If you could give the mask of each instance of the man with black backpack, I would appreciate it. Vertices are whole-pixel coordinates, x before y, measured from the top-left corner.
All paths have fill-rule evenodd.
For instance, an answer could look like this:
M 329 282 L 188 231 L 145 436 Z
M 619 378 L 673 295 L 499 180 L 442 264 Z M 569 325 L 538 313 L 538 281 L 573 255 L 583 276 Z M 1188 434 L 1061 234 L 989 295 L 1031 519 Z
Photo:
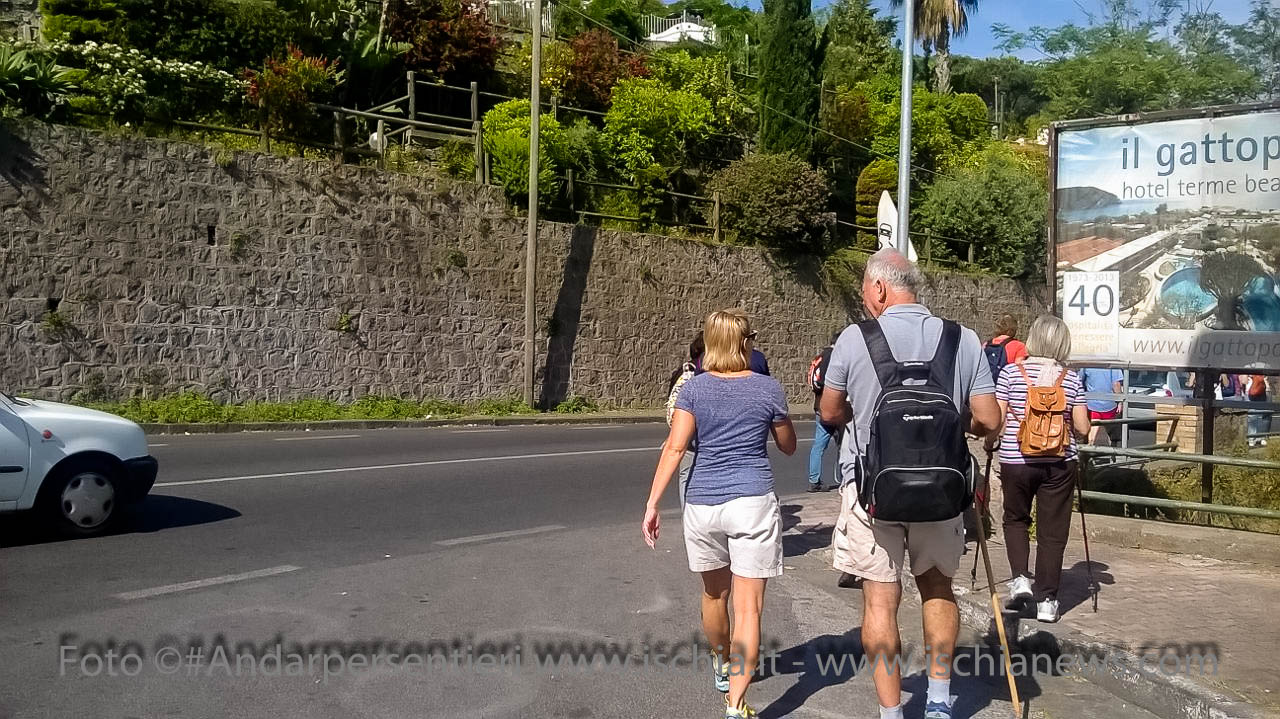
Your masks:
M 848 425 L 840 457 L 844 481 L 841 514 L 834 532 L 835 568 L 863 578 L 864 608 L 861 643 L 872 665 L 882 719 L 901 719 L 901 677 L 896 660 L 902 648 L 896 613 L 901 600 L 900 572 L 909 568 L 922 595 L 925 643 L 929 655 L 925 719 L 951 719 L 950 672 L 960 619 L 951 584 L 965 547 L 962 514 L 972 501 L 978 466 L 969 452 L 965 432 L 986 438 L 1001 424 L 990 368 L 976 333 L 932 315 L 916 298 L 925 279 L 918 269 L 896 250 L 877 251 L 867 263 L 862 288 L 863 304 L 871 320 L 846 328 L 835 345 L 819 407 L 822 422 Z

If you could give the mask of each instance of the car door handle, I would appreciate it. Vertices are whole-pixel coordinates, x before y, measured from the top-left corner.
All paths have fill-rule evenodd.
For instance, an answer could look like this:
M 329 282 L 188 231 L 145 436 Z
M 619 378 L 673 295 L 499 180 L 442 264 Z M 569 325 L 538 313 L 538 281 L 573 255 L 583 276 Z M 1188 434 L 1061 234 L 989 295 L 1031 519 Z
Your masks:
M 0 474 L 7 473 L 18 473 L 24 471 L 24 467 L 18 466 L 0 466 Z

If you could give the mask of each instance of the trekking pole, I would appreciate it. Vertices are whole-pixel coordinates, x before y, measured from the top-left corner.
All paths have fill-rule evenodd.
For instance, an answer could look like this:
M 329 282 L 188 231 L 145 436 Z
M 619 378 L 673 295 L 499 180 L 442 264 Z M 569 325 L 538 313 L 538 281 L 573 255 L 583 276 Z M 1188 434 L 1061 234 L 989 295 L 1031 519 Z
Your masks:
M 1086 564 L 1089 580 L 1089 585 L 1092 601 L 1093 612 L 1098 613 L 1098 597 L 1100 588 L 1095 579 L 1092 570 L 1084 506 L 1083 485 L 1083 468 L 1076 481 L 1078 496 L 1078 501 L 1082 527 L 1082 537 L 1084 545 Z
M 978 533 L 979 546 L 988 579 L 994 619 L 1003 651 L 1005 669 L 1016 719 L 1021 719 L 1022 713 L 1021 703 L 1016 685 L 1016 679 L 1012 668 L 1010 644 L 1006 632 L 1003 612 L 1001 608 L 991 565 L 986 538 L 984 530 Z M 988 454 L 987 471 L 989 476 L 992 455 Z
M 987 510 L 984 498 L 984 491 L 976 491 L 975 496 L 976 503 L 977 531 L 984 535 L 986 530 L 984 519 Z M 993 453 L 988 449 L 982 489 L 990 492 L 990 481 Z M 979 557 L 979 553 L 975 551 L 973 566 L 971 572 L 971 590 L 976 589 L 977 572 Z

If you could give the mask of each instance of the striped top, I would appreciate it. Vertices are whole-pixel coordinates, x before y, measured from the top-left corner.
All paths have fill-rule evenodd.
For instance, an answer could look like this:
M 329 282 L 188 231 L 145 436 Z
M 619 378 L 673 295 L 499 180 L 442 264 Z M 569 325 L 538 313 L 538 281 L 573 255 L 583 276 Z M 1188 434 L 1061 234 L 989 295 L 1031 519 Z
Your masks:
M 1067 430 L 1071 438 L 1065 457 L 1026 457 L 1021 454 L 1017 435 L 1026 410 L 1027 384 L 1017 364 L 1009 364 L 1002 369 L 996 384 L 996 399 L 1001 402 L 1008 402 L 1010 411 L 1005 414 L 1005 426 L 1001 439 L 999 451 L 999 462 L 1011 464 L 1043 463 L 1074 460 L 1077 456 L 1076 441 L 1071 429 L 1071 415 L 1074 407 L 1084 403 L 1084 390 L 1079 376 L 1075 371 L 1067 370 L 1062 384 L 1067 403 L 1064 413 Z M 1030 358 L 1023 363 L 1034 386 L 1050 386 L 1058 379 L 1058 371 L 1045 372 L 1050 367 L 1060 371 L 1060 366 L 1041 358 Z

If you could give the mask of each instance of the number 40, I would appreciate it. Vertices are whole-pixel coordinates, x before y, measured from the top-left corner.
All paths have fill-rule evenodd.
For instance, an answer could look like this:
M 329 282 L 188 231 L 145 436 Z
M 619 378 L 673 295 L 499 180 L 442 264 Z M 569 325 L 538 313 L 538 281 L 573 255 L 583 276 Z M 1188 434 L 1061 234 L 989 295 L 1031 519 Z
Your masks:
M 1115 293 L 1109 285 L 1096 285 L 1093 289 L 1091 305 L 1086 297 L 1086 286 L 1079 286 L 1067 306 L 1078 308 L 1083 317 L 1092 305 L 1095 314 L 1102 317 L 1109 316 L 1115 309 Z

